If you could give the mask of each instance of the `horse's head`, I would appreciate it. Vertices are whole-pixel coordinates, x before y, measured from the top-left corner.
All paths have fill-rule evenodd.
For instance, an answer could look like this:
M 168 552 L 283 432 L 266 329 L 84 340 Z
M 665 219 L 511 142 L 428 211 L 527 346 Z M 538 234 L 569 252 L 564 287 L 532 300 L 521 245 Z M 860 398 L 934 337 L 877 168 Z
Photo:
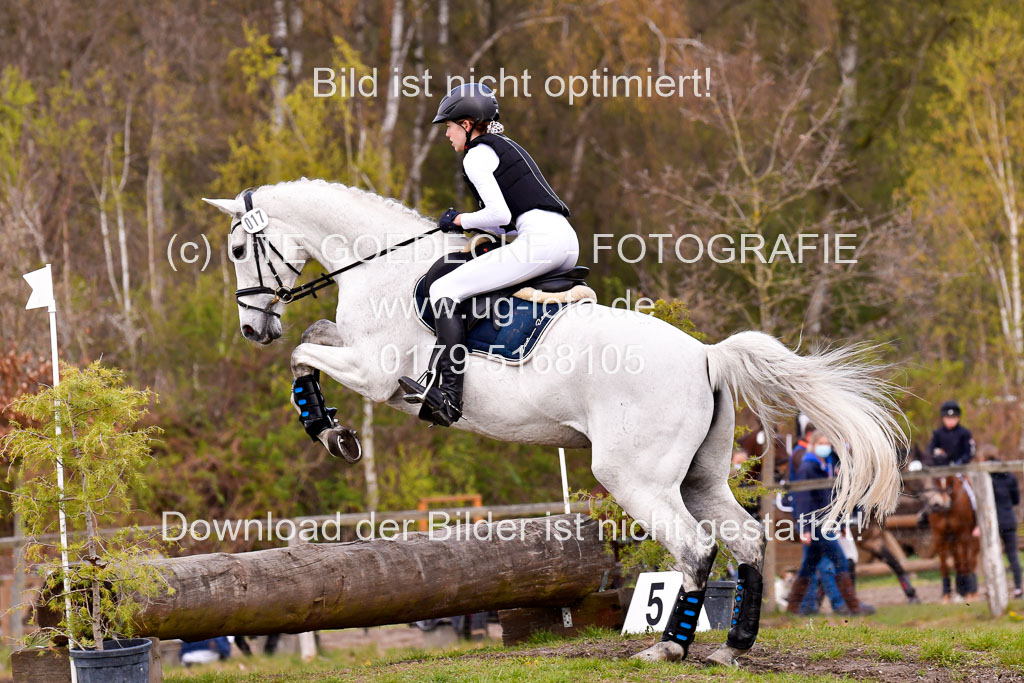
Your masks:
M 951 508 L 952 499 L 950 495 L 947 491 L 936 488 L 928 488 L 921 495 L 921 499 L 924 504 L 923 509 L 926 513 L 945 512 Z
M 281 315 L 289 298 L 289 290 L 293 287 L 304 263 L 310 257 L 300 243 L 293 239 L 298 233 L 270 210 L 262 207 L 254 192 L 245 191 L 233 199 L 203 199 L 232 217 L 228 240 L 229 252 L 234 263 L 237 283 L 236 298 L 238 305 L 240 329 L 244 338 L 267 345 L 282 335 Z

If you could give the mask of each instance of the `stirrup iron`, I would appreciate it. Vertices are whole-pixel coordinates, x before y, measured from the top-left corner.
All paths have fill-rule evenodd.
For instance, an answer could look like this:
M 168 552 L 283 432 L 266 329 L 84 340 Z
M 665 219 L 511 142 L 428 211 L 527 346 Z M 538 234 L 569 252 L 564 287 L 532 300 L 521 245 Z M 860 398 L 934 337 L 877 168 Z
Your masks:
M 421 404 L 425 402 L 427 393 L 434 384 L 438 373 L 434 370 L 429 368 L 416 379 L 416 381 L 404 376 L 398 380 L 400 387 L 406 392 L 403 397 L 406 402 L 412 404 Z

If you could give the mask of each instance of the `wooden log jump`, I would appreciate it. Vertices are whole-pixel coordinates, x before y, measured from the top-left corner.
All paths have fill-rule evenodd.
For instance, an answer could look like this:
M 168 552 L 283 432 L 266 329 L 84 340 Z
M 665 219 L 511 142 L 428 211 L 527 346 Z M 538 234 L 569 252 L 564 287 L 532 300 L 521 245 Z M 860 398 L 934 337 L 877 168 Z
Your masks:
M 409 533 L 405 538 L 330 544 L 315 543 L 237 554 L 220 553 L 158 560 L 175 592 L 146 606 L 139 617 L 140 635 L 194 640 L 224 635 L 258 635 L 384 625 L 510 608 L 569 605 L 609 583 L 614 561 L 599 538 L 597 522 L 578 515 L 555 515 L 546 518 L 509 520 L 472 526 L 448 527 L 452 537 L 441 541 L 441 533 Z

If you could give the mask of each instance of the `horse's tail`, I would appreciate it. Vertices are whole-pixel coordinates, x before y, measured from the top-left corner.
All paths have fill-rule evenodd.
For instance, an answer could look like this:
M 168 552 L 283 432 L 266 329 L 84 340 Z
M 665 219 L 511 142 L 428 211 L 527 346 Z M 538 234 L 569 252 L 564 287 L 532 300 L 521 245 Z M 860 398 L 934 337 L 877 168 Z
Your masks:
M 713 387 L 728 385 L 753 411 L 765 425 L 775 425 L 780 415 L 779 402 L 786 400 L 805 413 L 816 427 L 828 436 L 842 463 L 837 472 L 833 501 L 825 518 L 830 522 L 850 514 L 858 504 L 869 517 L 887 515 L 895 509 L 901 486 L 898 454 L 904 452 L 907 440 L 896 420 L 903 414 L 891 398 L 892 385 L 877 376 L 880 367 L 863 362 L 859 357 L 865 349 L 861 346 L 832 349 L 806 356 L 798 355 L 771 336 L 758 332 L 742 332 L 708 348 L 709 376 Z

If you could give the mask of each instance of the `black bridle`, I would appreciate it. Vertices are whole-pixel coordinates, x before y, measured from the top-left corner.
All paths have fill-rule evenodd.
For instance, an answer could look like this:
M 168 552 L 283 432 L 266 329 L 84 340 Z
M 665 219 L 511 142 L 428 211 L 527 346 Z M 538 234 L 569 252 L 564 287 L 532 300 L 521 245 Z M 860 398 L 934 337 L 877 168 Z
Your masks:
M 267 247 L 276 254 L 295 275 L 299 276 L 301 271 L 292 266 L 261 230 L 250 233 L 252 240 L 252 255 L 256 262 L 259 286 L 237 289 L 235 293 L 236 301 L 240 307 L 259 311 L 280 318 L 281 314 L 270 309 L 279 302 L 288 304 L 310 295 L 316 298 L 316 292 L 337 283 L 334 277 L 360 265 L 398 249 L 440 230 L 438 227 L 415 236 L 329 273 L 323 273 L 305 284 L 291 288 L 285 286 L 267 252 Z M 245 303 L 240 297 L 264 294 L 273 296 L 265 308 Z M 260 254 L 277 283 L 277 288 L 267 287 L 264 281 L 260 260 Z M 243 196 L 246 215 L 253 210 L 251 191 L 246 191 Z M 240 217 L 230 228 L 229 234 L 243 223 Z

